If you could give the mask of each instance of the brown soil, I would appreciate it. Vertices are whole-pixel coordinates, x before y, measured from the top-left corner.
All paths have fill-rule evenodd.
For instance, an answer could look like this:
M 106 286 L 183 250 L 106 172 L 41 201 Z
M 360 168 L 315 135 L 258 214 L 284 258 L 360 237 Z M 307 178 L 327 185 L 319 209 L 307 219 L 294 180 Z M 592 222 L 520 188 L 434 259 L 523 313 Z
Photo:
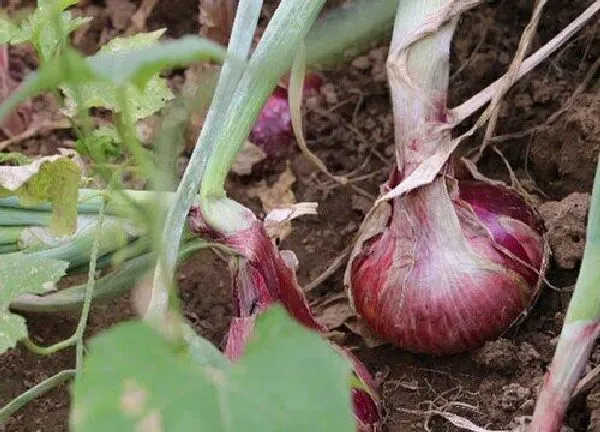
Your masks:
M 344 343 L 357 347 L 357 353 L 371 369 L 382 377 L 388 432 L 460 430 L 430 411 L 449 411 L 490 429 L 511 429 L 532 413 L 538 387 L 554 349 L 582 253 L 588 196 L 572 192 L 590 193 L 600 141 L 600 89 L 597 75 L 568 111 L 543 130 L 497 144 L 525 187 L 540 204 L 556 257 L 547 276 L 556 289 L 546 288 L 526 321 L 497 341 L 489 342 L 480 352 L 440 358 L 403 352 L 388 345 L 369 348 L 345 326 L 339 327 Z M 361 168 L 361 173 L 373 175 L 353 186 L 333 186 L 317 173 L 310 163 L 297 153 L 289 159 L 296 181 L 293 188 L 297 201 L 319 201 L 319 215 L 295 220 L 292 233 L 281 246 L 294 251 L 300 261 L 299 277 L 302 284 L 312 281 L 349 244 L 385 175 L 393 153 L 393 127 L 385 75 L 386 47 L 379 47 L 343 68 L 325 73 L 326 83 L 320 99 L 307 114 L 306 131 L 310 146 L 333 172 L 341 175 Z M 520 35 L 530 16 L 533 0 L 503 0 L 480 7 L 462 17 L 452 54 L 451 106 L 495 80 L 510 62 Z M 568 100 L 600 53 L 600 39 L 597 22 L 591 23 L 555 55 L 514 86 L 502 104 L 497 135 L 510 134 L 541 125 Z M 231 315 L 227 269 L 221 260 L 208 252 L 201 252 L 181 268 L 179 279 L 186 315 L 201 334 L 220 346 Z M 74 353 L 68 350 L 48 357 L 38 357 L 20 346 L 0 357 L 0 406 L 55 371 L 74 366 Z M 10 432 L 67 431 L 69 395 L 65 386 L 28 405 L 4 426 Z M 134 13 L 139 2 L 122 2 L 120 9 L 108 1 L 87 1 L 83 11 L 98 17 L 77 42 L 88 52 L 93 52 L 99 42 L 124 31 L 123 15 Z M 150 29 L 167 26 L 174 37 L 198 29 L 194 0 L 160 1 L 148 21 Z M 573 0 L 567 9 L 560 0 L 550 0 L 534 42 L 534 49 L 547 41 L 590 4 L 590 0 Z M 33 339 L 46 345 L 69 335 L 76 325 L 77 314 L 27 315 Z M 600 431 L 600 386 L 572 404 L 566 423 L 575 431 Z M 231 176 L 228 186 L 231 196 L 261 213 L 261 203 L 247 192 L 265 178 L 271 185 L 285 168 L 284 161 L 247 177 Z M 89 335 L 133 315 L 128 297 L 93 306 Z M 30 140 L 15 149 L 36 153 L 48 153 L 71 138 L 68 134 L 56 133 Z M 311 303 L 322 304 L 342 291 L 342 269 L 310 292 Z M 480 170 L 491 177 L 509 180 L 503 164 L 494 152 L 488 151 L 480 163 Z M 482 140 L 479 135 L 458 150 L 464 154 Z M 592 355 L 587 370 L 600 363 L 600 349 Z

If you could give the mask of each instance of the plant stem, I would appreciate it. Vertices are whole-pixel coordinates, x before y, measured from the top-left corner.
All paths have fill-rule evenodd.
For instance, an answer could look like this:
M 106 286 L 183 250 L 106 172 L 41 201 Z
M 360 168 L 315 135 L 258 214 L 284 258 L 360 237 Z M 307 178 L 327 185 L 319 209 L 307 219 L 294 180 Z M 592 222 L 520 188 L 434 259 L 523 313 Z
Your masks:
M 88 319 L 96 277 L 96 264 L 98 257 L 99 247 L 101 235 L 101 228 L 104 216 L 105 205 L 102 205 L 98 217 L 98 226 L 95 233 L 94 242 L 92 246 L 88 276 L 88 280 L 85 293 L 84 301 L 80 318 L 75 334 L 76 344 L 76 372 L 78 376 L 81 372 L 83 359 L 83 338 Z
M 449 130 L 436 132 L 435 127 L 444 122 L 445 118 L 449 75 L 449 48 L 458 17 L 453 18 L 434 33 L 410 44 L 411 40 L 427 26 L 427 18 L 440 11 L 450 0 L 427 0 L 416 2 L 408 0 L 402 0 L 398 6 L 392 42 L 388 59 L 388 77 L 393 104 L 397 166 L 404 176 L 408 175 L 428 156 L 434 153 L 441 141 L 450 139 Z
M 394 17 L 400 0 L 356 0 L 348 5 L 328 12 L 316 22 L 306 37 L 307 65 L 312 66 L 328 66 L 357 55 L 390 34 L 394 24 Z
M 64 370 L 59 372 L 55 375 L 45 380 L 21 394 L 0 409 L 0 426 L 4 424 L 8 419 L 11 416 L 24 406 L 33 400 L 43 395 L 58 386 L 69 380 L 75 376 L 75 370 Z
M 6 254 L 15 252 L 19 251 L 19 247 L 18 244 L 14 243 L 12 244 L 8 244 L 0 245 L 0 254 Z
M 67 348 L 71 347 L 75 342 L 74 334 L 71 337 L 49 346 L 42 346 L 38 345 L 28 338 L 21 341 L 25 346 L 28 349 L 34 353 L 40 355 L 50 355 Z
M 32 210 L 24 208 L 6 208 L 0 207 L 0 226 L 46 226 L 50 225 L 51 215 L 50 211 L 47 212 L 43 211 Z
M 124 263 L 115 271 L 97 280 L 93 295 L 94 301 L 119 295 L 127 291 L 142 277 L 144 273 L 150 269 L 155 259 L 155 254 L 148 253 L 132 259 Z M 87 284 L 81 284 L 64 289 L 44 296 L 30 295 L 30 294 L 17 297 L 10 305 L 11 309 L 20 311 L 31 312 L 52 312 L 72 310 L 81 308 L 84 301 Z
M 600 333 L 600 272 L 598 268 L 600 257 L 600 160 L 599 158 L 594 181 L 591 204 L 588 217 L 585 249 L 577 282 L 568 309 L 553 359 L 537 401 L 530 431 L 535 432 L 551 432 L 560 431 L 571 393 L 578 382 L 596 340 Z
M 73 240 L 63 245 L 30 252 L 26 249 L 22 252 L 37 256 L 69 261 L 69 267 L 73 268 L 89 262 L 89 257 L 93 250 L 97 238 L 96 233 L 100 232 L 99 254 L 101 256 L 114 251 L 128 244 L 131 239 L 135 237 L 135 233 L 127 225 L 127 221 L 117 220 L 111 220 L 103 226 L 99 226 L 100 220 L 99 217 L 95 223 L 85 229 L 73 238 Z
M 222 127 L 226 134 L 221 134 L 214 148 L 219 150 L 219 156 L 210 160 L 203 177 L 200 194 L 204 198 L 221 198 L 225 196 L 224 186 L 226 177 L 234 160 L 265 102 L 280 78 L 290 67 L 299 46 L 323 5 L 324 0 L 315 0 L 311 2 L 299 2 L 291 0 L 284 0 L 277 9 L 249 62 L 246 71 L 242 77 L 229 106 Z
M 101 206 L 94 241 L 91 249 L 90 260 L 90 265 L 88 275 L 88 280 L 85 291 L 82 310 L 77 327 L 73 335 L 67 339 L 47 347 L 43 347 L 36 344 L 29 339 L 23 341 L 26 347 L 37 354 L 46 355 L 56 352 L 76 344 L 76 370 L 78 375 L 81 370 L 83 355 L 83 335 L 86 327 L 90 309 L 95 280 L 96 262 L 98 257 L 99 245 L 102 234 L 101 227 L 104 217 L 104 206 Z
M 7 226 L 9 227 L 0 227 L 0 245 L 4 245 L 16 243 L 20 241 L 23 230 L 23 227 Z
M 186 218 L 203 176 L 209 156 L 213 153 L 218 134 L 223 132 L 224 125 L 222 121 L 231 97 L 243 71 L 242 67 L 235 59 L 245 60 L 248 55 L 262 5 L 261 0 L 241 0 L 238 7 L 227 52 L 227 57 L 221 71 L 209 111 L 193 152 L 175 195 L 175 201 L 171 204 L 167 213 L 163 231 L 161 249 L 155 272 L 151 298 L 148 309 L 148 316 L 162 316 L 166 311 L 168 300 L 168 293 L 173 281 L 182 233 Z
M 151 269 L 156 259 L 156 253 L 147 253 L 131 259 L 120 265 L 116 270 L 97 280 L 93 293 L 93 301 L 98 301 L 114 297 L 129 291 L 144 274 Z M 84 301 L 87 284 L 80 284 L 44 296 L 40 296 L 28 294 L 17 297 L 10 305 L 11 309 L 26 312 L 42 312 L 49 313 L 61 311 L 67 311 L 80 309 Z M 211 244 L 199 239 L 197 239 L 184 244 L 180 250 L 178 263 L 182 263 L 197 251 L 211 246 Z

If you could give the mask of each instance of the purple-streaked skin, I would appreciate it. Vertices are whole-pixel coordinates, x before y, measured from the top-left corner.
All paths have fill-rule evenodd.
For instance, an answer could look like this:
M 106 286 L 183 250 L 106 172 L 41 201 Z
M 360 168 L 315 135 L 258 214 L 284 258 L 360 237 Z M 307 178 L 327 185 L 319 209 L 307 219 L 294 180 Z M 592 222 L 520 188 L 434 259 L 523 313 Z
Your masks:
M 586 363 L 596 340 L 600 334 L 600 320 L 593 321 L 574 321 L 564 326 L 556 349 L 555 356 L 550 369 L 544 379 L 543 386 L 538 399 L 529 432 L 560 432 L 563 424 L 563 417 L 569 403 L 571 394 L 580 378 L 580 374 Z
M 362 232 L 346 272 L 346 286 L 356 310 L 376 333 L 400 347 L 415 352 L 446 354 L 472 350 L 505 331 L 531 304 L 539 288 L 540 274 L 545 266 L 545 245 L 537 216 L 522 198 L 503 186 L 467 181 L 463 194 L 462 183 L 448 176 L 439 176 L 436 180 L 371 212 L 363 225 Z M 387 188 L 391 188 L 401 175 L 391 175 Z
M 231 259 L 230 268 L 232 279 L 233 307 L 235 315 L 230 326 L 226 342 L 225 353 L 228 358 L 234 361 L 241 357 L 254 328 L 255 316 L 277 303 L 282 304 L 291 316 L 306 327 L 325 335 L 327 329 L 315 319 L 304 294 L 297 280 L 293 260 L 285 258 L 290 254 L 289 250 L 280 252 L 270 239 L 261 222 L 248 212 L 250 228 L 228 235 L 220 234 L 207 226 L 198 208 L 192 208 L 190 215 L 190 227 L 193 232 L 200 233 L 205 237 L 229 247 L 240 255 Z M 375 382 L 366 368 L 356 357 L 346 350 L 335 347 L 353 363 L 355 374 L 362 384 L 361 388 L 352 388 L 352 398 L 358 432 L 379 432 L 381 427 L 381 406 Z
M 250 316 L 240 317 L 233 317 L 228 332 L 225 349 L 225 354 L 228 359 L 235 362 L 244 355 L 245 348 L 254 330 L 256 314 Z
M 276 159 L 287 156 L 292 149 L 295 141 L 295 137 L 293 131 L 287 89 L 279 85 L 268 99 L 250 133 L 249 140 L 263 151 L 268 157 Z M 318 93 L 322 83 L 321 78 L 315 74 L 309 74 L 305 80 L 304 85 L 304 95 L 305 97 Z

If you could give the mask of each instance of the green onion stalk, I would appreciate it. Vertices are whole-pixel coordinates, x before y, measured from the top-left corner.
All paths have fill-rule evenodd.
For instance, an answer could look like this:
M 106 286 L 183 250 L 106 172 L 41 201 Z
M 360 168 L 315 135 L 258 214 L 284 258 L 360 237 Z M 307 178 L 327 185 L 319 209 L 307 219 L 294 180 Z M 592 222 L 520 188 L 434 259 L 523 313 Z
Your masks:
M 51 204 L 24 205 L 15 197 L 0 198 L 0 254 L 19 252 L 40 254 L 50 258 L 68 260 L 70 272 L 85 271 L 93 239 L 93 222 L 106 195 L 106 190 L 80 189 L 78 199 L 78 231 L 70 237 L 55 238 L 44 230 L 51 222 Z M 391 32 L 398 0 L 357 0 L 344 7 L 327 12 L 316 22 L 306 37 L 307 65 L 315 68 L 334 65 L 365 50 L 374 43 L 386 38 Z M 133 202 L 138 205 L 150 205 L 156 202 L 157 192 L 151 191 L 127 190 L 121 191 L 129 202 L 123 202 L 123 194 L 110 194 L 105 214 L 115 216 L 106 221 L 102 229 L 105 233 L 102 238 L 98 263 L 99 268 L 118 265 L 143 256 L 148 257 L 151 246 L 146 234 L 147 227 L 139 227 L 122 212 Z M 37 302 L 36 310 L 53 310 L 50 301 L 51 296 L 46 296 L 44 302 Z M 162 193 L 161 200 L 166 196 L 165 205 L 169 207 L 175 197 L 173 193 Z M 150 263 L 149 259 L 141 259 L 130 265 L 141 270 L 141 263 Z M 287 67 L 282 63 L 277 72 L 272 74 L 274 78 Z M 81 304 L 80 299 L 74 297 L 70 305 Z M 118 268 L 114 277 L 107 280 L 119 279 Z M 254 110 L 259 109 L 262 104 L 254 103 Z M 228 169 L 226 162 L 221 178 Z M 115 295 L 122 292 L 120 288 L 114 291 Z M 66 298 L 68 291 L 60 297 Z M 189 232 L 185 244 L 190 239 Z M 116 284 L 122 287 L 127 284 Z
M 552 432 L 561 430 L 564 415 L 568 406 L 570 396 L 581 376 L 594 344 L 600 333 L 600 272 L 597 265 L 600 260 L 600 161 L 599 159 L 594 181 L 591 204 L 588 217 L 585 249 L 576 285 L 568 309 L 552 363 L 543 383 L 536 405 L 531 426 L 531 432 Z
M 299 2 L 292 0 L 283 0 L 268 25 L 241 75 L 231 68 L 227 59 L 222 69 L 213 100 L 197 144 L 177 191 L 177 198 L 168 213 L 163 232 L 163 244 L 155 272 L 153 289 L 145 319 L 154 324 L 167 323 L 173 309 L 175 260 L 174 254 L 180 241 L 179 235 L 188 223 L 191 232 L 205 240 L 228 248 L 232 254 L 230 262 L 234 316 L 227 339 L 226 355 L 234 361 L 240 357 L 253 330 L 255 317 L 276 304 L 281 304 L 295 320 L 307 328 L 325 335 L 327 329 L 313 317 L 306 298 L 297 281 L 295 271 L 297 260 L 292 251 L 280 251 L 268 234 L 262 222 L 245 206 L 227 197 L 224 187 L 226 176 L 266 101 L 282 76 L 302 53 L 303 41 L 325 1 Z M 366 368 L 349 353 L 343 352 L 354 365 L 354 378 L 349 386 L 357 427 L 361 431 L 379 430 L 381 417 L 381 409 L 375 383 Z M 253 8 L 260 9 L 261 1 L 241 1 L 235 21 L 228 51 L 235 58 L 246 59 L 252 33 L 236 26 L 245 21 L 247 13 Z M 199 187 L 199 198 L 194 196 Z M 242 7 L 246 2 L 248 10 Z

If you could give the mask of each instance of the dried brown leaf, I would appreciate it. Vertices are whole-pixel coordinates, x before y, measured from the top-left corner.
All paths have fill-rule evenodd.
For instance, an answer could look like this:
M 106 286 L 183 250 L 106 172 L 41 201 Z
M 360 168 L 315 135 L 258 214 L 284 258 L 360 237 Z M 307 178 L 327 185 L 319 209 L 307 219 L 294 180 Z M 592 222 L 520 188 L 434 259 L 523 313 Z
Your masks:
M 380 338 L 361 320 L 357 317 L 352 317 L 347 320 L 344 324 L 349 330 L 358 335 L 362 338 L 366 346 L 370 348 L 377 347 L 389 343 Z
M 265 153 L 258 147 L 251 142 L 250 141 L 246 141 L 244 146 L 238 155 L 231 169 L 235 173 L 239 175 L 248 175 L 252 172 L 252 168 L 267 157 Z
M 340 293 L 330 296 L 316 303 L 312 306 L 315 317 L 330 330 L 336 329 L 342 326 L 348 320 L 356 316 L 350 305 L 347 297 L 345 293 Z

